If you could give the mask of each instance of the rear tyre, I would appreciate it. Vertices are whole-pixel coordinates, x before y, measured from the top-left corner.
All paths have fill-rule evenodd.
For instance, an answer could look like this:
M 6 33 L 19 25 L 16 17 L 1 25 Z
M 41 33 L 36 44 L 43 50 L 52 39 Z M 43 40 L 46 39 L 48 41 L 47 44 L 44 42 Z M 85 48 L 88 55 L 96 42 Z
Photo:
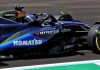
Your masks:
M 73 18 L 70 14 L 66 13 L 68 14 L 64 14 L 60 16 L 58 20 L 61 21 L 73 21 Z
M 95 52 L 100 54 L 100 25 L 98 24 L 96 25 L 94 25 L 90 30 L 88 34 L 87 41 L 89 47 Z

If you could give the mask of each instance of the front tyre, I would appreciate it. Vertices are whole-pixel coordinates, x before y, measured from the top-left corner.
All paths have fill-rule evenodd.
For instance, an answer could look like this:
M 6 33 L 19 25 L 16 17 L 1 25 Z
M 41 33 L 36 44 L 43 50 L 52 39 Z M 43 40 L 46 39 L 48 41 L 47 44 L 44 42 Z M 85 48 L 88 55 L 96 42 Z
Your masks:
M 88 45 L 94 52 L 99 53 L 100 53 L 100 25 L 98 24 L 96 25 L 94 25 L 90 30 L 88 34 L 87 41 Z

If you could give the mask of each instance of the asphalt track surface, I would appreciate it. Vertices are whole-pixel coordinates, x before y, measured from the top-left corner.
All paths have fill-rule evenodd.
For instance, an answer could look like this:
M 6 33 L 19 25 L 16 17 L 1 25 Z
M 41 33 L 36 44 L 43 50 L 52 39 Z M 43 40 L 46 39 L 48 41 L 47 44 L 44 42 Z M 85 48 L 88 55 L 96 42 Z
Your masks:
M 15 9 L 13 8 L 15 4 L 22 4 L 20 5 L 25 6 L 25 10 L 28 12 L 41 12 L 54 13 L 58 12 L 63 11 L 70 13 L 74 18 L 74 19 L 82 21 L 83 23 L 92 24 L 96 22 L 96 21 L 100 21 L 100 0 L 0 0 L 0 11 L 2 10 L 6 10 Z M 79 51 L 76 53 L 71 55 L 61 56 L 57 57 L 59 56 L 53 57 L 54 56 L 50 57 L 38 57 L 34 58 L 34 56 L 31 56 L 31 58 L 23 59 L 22 57 L 22 59 L 6 60 L 0 60 L 0 68 L 16 67 L 21 66 L 35 65 L 44 64 L 54 63 L 67 62 L 77 61 L 86 60 L 95 60 L 100 58 L 100 55 L 92 52 L 93 51 L 88 50 L 84 49 L 86 50 Z

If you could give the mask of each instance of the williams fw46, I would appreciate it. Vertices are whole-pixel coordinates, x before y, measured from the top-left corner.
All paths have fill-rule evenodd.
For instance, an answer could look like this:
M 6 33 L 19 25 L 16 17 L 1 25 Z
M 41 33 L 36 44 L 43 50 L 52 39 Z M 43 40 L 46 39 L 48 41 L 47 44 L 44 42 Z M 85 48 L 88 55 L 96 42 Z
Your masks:
M 69 14 L 63 13 L 57 20 L 54 16 L 50 15 L 47 15 L 46 13 L 42 13 L 38 15 L 36 14 L 32 14 L 33 16 L 37 16 L 37 18 L 32 22 L 26 21 L 26 19 L 23 23 L 22 21 L 18 22 L 9 18 L 3 17 L 1 15 L 0 20 L 0 54 L 15 54 L 19 55 L 20 54 L 32 52 L 33 53 L 41 53 L 56 54 L 60 54 L 65 52 L 69 52 L 73 53 L 73 51 L 72 51 L 74 47 L 88 45 L 93 51 L 100 52 L 100 27 L 99 22 L 98 22 L 92 26 L 90 26 L 84 23 L 82 23 L 78 21 L 73 20 L 72 16 Z M 25 16 L 28 17 L 29 17 L 29 15 Z M 45 19 L 44 17 L 45 15 Z

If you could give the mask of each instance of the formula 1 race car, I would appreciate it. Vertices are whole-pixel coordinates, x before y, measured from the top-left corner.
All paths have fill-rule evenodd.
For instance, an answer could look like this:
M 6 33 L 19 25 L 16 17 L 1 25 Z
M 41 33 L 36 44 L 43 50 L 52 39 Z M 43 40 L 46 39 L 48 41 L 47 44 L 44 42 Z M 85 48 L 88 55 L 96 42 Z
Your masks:
M 45 20 L 44 18 L 36 20 L 32 23 L 31 24 L 26 21 L 24 22 L 17 22 L 8 18 L 0 17 L 0 54 L 17 54 L 30 53 L 42 53 L 55 54 L 59 54 L 67 52 L 72 52 L 72 49 L 77 46 L 82 46 L 87 45 L 93 49 L 94 50 L 99 52 L 100 50 L 100 43 L 99 39 L 100 29 L 100 25 L 98 23 L 100 22 L 98 22 L 93 26 L 89 26 L 86 24 L 82 23 L 79 21 L 75 21 L 70 14 L 65 14 L 67 13 L 63 14 L 57 19 L 52 15 L 46 15 L 46 16 Z M 43 12 L 42 15 L 44 15 Z

